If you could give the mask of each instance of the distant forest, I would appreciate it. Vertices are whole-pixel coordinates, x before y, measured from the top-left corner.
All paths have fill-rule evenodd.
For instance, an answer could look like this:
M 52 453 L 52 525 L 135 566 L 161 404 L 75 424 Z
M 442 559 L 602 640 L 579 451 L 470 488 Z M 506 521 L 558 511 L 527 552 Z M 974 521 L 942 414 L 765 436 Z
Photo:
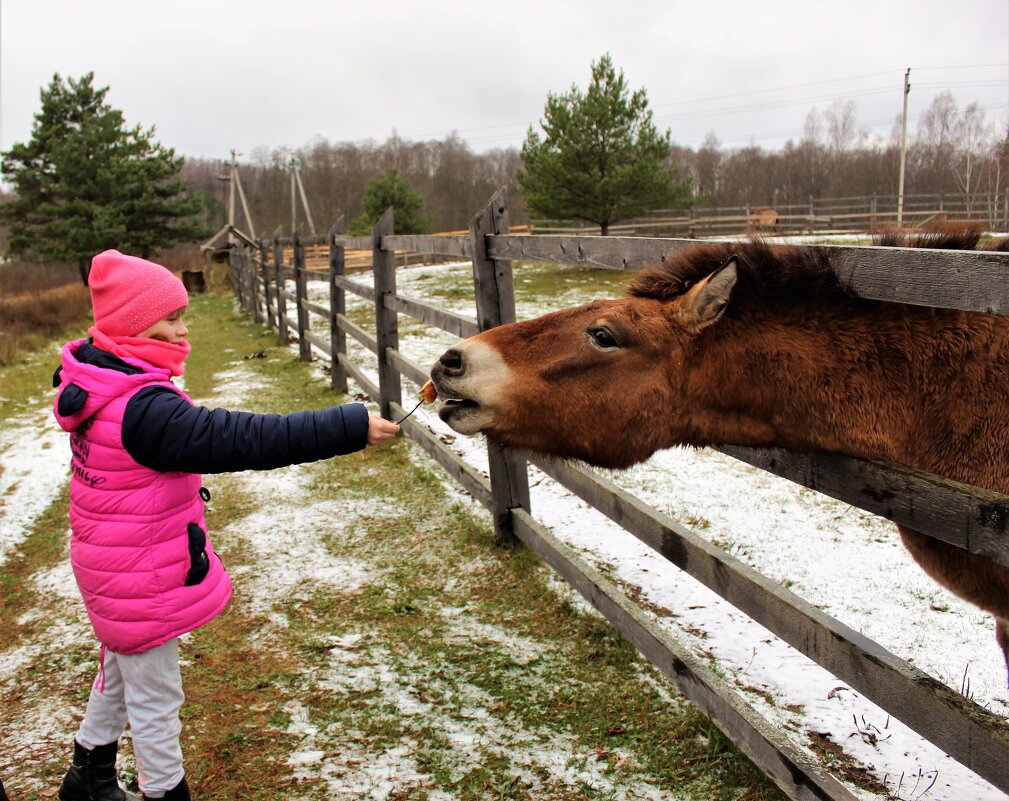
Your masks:
M 365 184 L 394 166 L 423 196 L 433 231 L 462 230 L 499 187 L 508 186 L 511 224 L 528 223 L 513 177 L 522 164 L 518 149 L 511 148 L 475 153 L 456 133 L 440 141 L 409 142 L 394 134 L 383 142 L 331 142 L 321 137 L 300 148 L 259 149 L 239 160 L 241 178 L 258 235 L 268 235 L 280 225 L 289 233 L 291 222 L 290 160 L 297 157 L 312 216 L 319 233 L 326 231 L 342 215 L 348 223 L 361 212 Z M 774 151 L 755 146 L 726 149 L 711 132 L 699 149 L 673 146 L 668 164 L 693 181 L 695 205 L 773 207 L 808 203 L 810 199 L 897 194 L 898 187 L 900 131 L 899 118 L 888 137 L 871 137 L 859 128 L 854 101 L 839 101 L 822 113 L 815 108 L 808 113 L 802 138 Z M 1009 182 L 1009 140 L 1004 122 L 998 128 L 976 103 L 960 110 L 950 92 L 938 94 L 908 133 L 905 194 L 933 194 L 977 198 L 1004 193 Z M 192 191 L 205 197 L 207 227 L 215 231 L 226 222 L 226 162 L 188 158 L 182 172 Z

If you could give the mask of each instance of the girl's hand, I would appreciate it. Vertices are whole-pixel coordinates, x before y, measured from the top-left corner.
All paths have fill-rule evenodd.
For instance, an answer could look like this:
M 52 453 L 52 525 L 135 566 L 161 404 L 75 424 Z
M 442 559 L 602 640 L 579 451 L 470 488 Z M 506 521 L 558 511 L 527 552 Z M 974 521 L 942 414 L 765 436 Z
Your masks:
M 370 414 L 367 441 L 367 445 L 374 445 L 392 439 L 400 431 L 400 426 L 393 422 L 386 420 L 377 414 Z

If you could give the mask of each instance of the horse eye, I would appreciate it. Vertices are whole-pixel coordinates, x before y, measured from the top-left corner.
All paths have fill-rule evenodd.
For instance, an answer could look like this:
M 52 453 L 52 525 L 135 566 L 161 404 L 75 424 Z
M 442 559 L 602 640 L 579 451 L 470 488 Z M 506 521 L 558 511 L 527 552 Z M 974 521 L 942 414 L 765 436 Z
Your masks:
M 596 344 L 603 348 L 613 348 L 618 347 L 618 343 L 612 332 L 606 328 L 596 328 L 589 331 L 590 336 L 595 340 Z

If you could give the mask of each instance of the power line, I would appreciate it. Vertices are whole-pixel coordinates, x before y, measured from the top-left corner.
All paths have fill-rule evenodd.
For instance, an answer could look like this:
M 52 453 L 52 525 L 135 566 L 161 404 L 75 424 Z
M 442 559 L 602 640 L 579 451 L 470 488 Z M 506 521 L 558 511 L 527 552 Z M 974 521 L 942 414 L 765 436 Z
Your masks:
M 887 71 L 847 77 L 792 85 L 788 86 L 764 89 L 759 89 L 743 92 L 679 101 L 669 101 L 652 105 L 656 108 L 662 106 L 709 102 L 714 100 L 729 99 L 742 96 L 751 96 L 755 94 L 782 91 L 786 91 L 831 83 L 858 80 L 870 77 L 877 77 L 885 75 L 892 75 L 894 71 Z
M 676 122 L 750 112 L 778 109 L 845 99 L 852 99 L 899 91 L 896 86 L 862 88 L 854 91 L 809 96 L 708 109 L 689 110 L 656 116 L 656 122 Z M 741 92 L 650 104 L 653 109 L 708 103 L 716 101 L 839 83 L 895 74 L 895 71 L 884 71 Z M 482 132 L 501 131 L 497 134 L 478 136 L 464 136 L 472 144 L 490 144 L 496 142 L 512 142 L 531 125 L 527 121 L 428 133 L 416 137 L 421 139 L 448 135 L 453 132 L 464 135 L 470 132 Z M 986 80 L 933 81 L 915 84 L 919 88 L 995 88 L 1009 85 L 1009 81 Z M 1009 67 L 1009 63 L 953 65 L 942 67 L 914 67 L 916 71 L 928 71 L 1001 68 Z M 781 133 L 756 135 L 746 138 L 761 139 L 780 137 Z M 982 108 L 1002 108 L 1006 104 L 994 104 Z M 891 119 L 877 124 L 893 124 Z

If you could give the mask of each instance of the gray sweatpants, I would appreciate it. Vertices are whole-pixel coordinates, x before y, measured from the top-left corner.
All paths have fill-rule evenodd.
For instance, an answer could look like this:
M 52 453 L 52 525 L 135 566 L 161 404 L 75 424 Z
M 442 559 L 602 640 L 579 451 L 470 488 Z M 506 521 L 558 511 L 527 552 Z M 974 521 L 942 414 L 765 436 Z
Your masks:
M 160 646 L 139 654 L 127 655 L 116 654 L 106 650 L 104 657 L 104 692 L 101 691 L 101 672 L 90 694 L 85 714 L 76 739 L 79 744 L 89 749 L 118 740 L 129 722 L 137 765 L 139 786 L 144 795 L 154 798 L 161 797 L 183 779 L 182 753 L 180 744 L 181 724 L 179 712 L 184 701 L 178 655 L 178 639 L 174 638 Z

